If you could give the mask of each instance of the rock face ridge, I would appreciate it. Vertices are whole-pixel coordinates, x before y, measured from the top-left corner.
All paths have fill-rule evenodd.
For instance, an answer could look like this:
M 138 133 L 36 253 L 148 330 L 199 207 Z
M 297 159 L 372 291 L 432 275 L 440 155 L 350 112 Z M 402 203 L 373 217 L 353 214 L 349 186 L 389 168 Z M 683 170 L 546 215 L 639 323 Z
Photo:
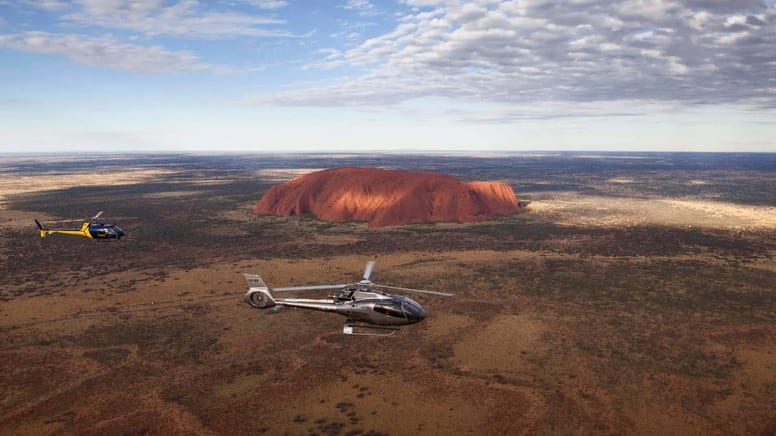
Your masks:
M 365 221 L 373 228 L 425 222 L 481 222 L 498 215 L 508 215 L 519 210 L 518 200 L 510 186 L 499 182 L 464 182 L 445 174 L 353 167 L 322 170 L 298 177 L 269 189 L 252 211 L 256 214 L 263 215 L 294 216 L 310 213 L 325 221 Z

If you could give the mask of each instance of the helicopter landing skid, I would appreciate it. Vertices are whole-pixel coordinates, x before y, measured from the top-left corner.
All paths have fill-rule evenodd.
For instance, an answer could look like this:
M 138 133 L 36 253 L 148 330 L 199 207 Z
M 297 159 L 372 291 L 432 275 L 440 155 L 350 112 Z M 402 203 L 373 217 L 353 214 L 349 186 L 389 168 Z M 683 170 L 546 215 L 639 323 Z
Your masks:
M 378 336 L 391 336 L 397 332 L 400 329 L 395 327 L 378 326 L 370 325 L 359 325 L 351 320 L 347 320 L 344 325 L 343 329 L 343 333 L 349 335 Z M 368 330 L 372 330 L 375 332 L 368 332 Z

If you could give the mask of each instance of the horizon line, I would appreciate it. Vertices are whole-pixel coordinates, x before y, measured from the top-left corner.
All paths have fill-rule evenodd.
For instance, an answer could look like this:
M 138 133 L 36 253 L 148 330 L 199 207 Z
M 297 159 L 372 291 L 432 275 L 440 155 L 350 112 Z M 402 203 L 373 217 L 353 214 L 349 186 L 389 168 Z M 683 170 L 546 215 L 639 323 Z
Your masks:
M 185 155 L 215 156 L 236 155 L 263 155 L 282 156 L 305 155 L 367 155 L 371 154 L 388 155 L 408 154 L 417 155 L 439 155 L 443 154 L 466 155 L 484 154 L 503 155 L 536 154 L 583 154 L 587 153 L 610 154 L 736 154 L 757 154 L 761 155 L 776 154 L 776 150 L 772 151 L 722 151 L 648 150 L 553 149 L 553 150 L 536 149 L 514 150 L 493 149 L 471 150 L 450 149 L 434 150 L 404 149 L 356 150 L 348 151 L 331 149 L 318 151 L 309 150 L 293 151 L 254 151 L 232 150 L 169 150 L 147 151 L 22 151 L 0 151 L 0 156 L 9 157 L 77 156 L 83 156 L 87 155 L 98 156 Z

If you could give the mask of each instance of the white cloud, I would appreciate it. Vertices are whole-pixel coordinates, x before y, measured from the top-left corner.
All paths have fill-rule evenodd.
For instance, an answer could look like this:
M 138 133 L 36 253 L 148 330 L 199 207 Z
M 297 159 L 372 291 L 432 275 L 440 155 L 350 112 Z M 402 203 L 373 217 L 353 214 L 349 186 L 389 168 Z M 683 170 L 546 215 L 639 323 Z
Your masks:
M 380 12 L 375 5 L 368 0 L 347 0 L 345 4 L 341 6 L 343 8 L 347 10 L 351 10 L 356 12 L 360 15 L 365 16 L 372 16 L 379 15 Z
M 245 0 L 245 2 L 261 9 L 275 9 L 282 8 L 288 5 L 290 2 L 283 0 Z
M 100 27 L 106 29 L 135 31 L 150 36 L 164 35 L 168 36 L 194 38 L 230 38 L 242 36 L 261 37 L 292 37 L 297 36 L 277 27 L 286 21 L 275 17 L 237 12 L 211 9 L 207 3 L 196 0 L 68 0 L 43 0 L 25 3 L 35 7 L 45 9 L 57 14 L 59 20 L 70 25 L 74 24 L 88 28 Z M 286 6 L 288 2 L 284 0 L 246 0 L 246 2 L 262 9 L 274 9 Z
M 366 74 L 333 83 L 261 97 L 256 101 L 274 104 L 322 106 L 357 105 L 394 105 L 417 98 L 441 97 L 464 103 L 486 102 L 519 105 L 545 101 L 589 102 L 640 101 L 666 101 L 687 105 L 717 103 L 776 102 L 776 77 L 769 62 L 776 58 L 776 8 L 759 0 L 721 1 L 630 0 L 618 3 L 600 0 L 561 2 L 546 0 L 497 1 L 405 0 L 406 5 L 417 8 L 400 18 L 397 27 L 344 52 L 326 51 L 326 57 L 310 63 L 307 67 L 328 69 L 353 68 L 368 69 Z
M 171 51 L 159 46 L 146 46 L 126 44 L 109 35 L 95 37 L 72 34 L 61 35 L 44 32 L 26 32 L 21 34 L 0 34 L 0 46 L 33 53 L 59 55 L 64 56 L 79 64 L 132 72 L 155 73 L 175 73 L 201 71 L 209 71 L 226 74 L 242 71 L 232 67 L 203 63 L 199 57 L 188 51 Z
M 60 10 L 64 9 L 68 7 L 68 3 L 64 0 L 25 0 L 25 2 L 36 7 L 44 9 L 53 11 Z

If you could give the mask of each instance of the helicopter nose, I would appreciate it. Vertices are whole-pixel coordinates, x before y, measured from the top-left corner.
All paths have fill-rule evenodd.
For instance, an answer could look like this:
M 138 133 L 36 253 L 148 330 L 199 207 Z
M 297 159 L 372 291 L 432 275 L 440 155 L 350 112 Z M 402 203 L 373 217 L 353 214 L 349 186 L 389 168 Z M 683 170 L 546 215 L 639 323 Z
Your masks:
M 418 304 L 410 301 L 405 301 L 403 305 L 404 312 L 407 319 L 409 321 L 412 323 L 416 323 L 421 321 L 425 318 L 426 314 L 422 307 Z
M 418 313 L 410 317 L 410 321 L 411 320 L 415 322 L 419 322 L 425 319 L 426 314 L 425 313 L 422 309 Z

